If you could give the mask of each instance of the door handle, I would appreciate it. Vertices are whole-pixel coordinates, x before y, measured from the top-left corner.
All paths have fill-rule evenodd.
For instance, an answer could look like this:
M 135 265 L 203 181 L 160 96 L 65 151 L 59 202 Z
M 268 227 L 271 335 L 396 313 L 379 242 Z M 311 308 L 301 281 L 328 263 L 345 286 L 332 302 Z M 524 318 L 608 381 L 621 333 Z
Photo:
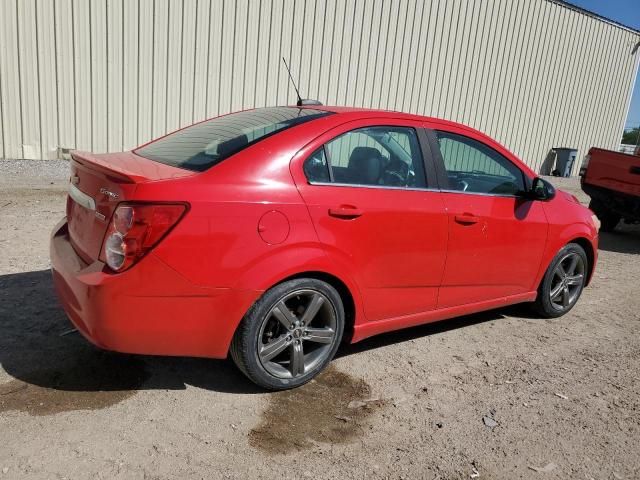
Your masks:
M 344 219 L 351 219 L 359 217 L 364 213 L 361 210 L 354 206 L 348 205 L 342 205 L 338 207 L 329 208 L 329 215 L 337 218 Z
M 464 213 L 466 214 L 455 215 L 455 221 L 458 223 L 465 225 L 469 225 L 478 223 L 480 220 L 480 218 L 476 216 L 470 214 Z

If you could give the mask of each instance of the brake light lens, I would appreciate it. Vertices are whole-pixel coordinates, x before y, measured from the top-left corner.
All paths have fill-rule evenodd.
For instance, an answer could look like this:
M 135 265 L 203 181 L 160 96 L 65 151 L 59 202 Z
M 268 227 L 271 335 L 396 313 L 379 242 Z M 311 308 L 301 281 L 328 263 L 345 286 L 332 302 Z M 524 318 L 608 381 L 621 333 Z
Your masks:
M 121 206 L 114 211 L 113 220 L 113 226 L 116 231 L 124 235 L 130 230 L 133 223 L 134 214 L 134 210 L 132 206 Z
M 139 260 L 161 240 L 178 222 L 184 214 L 187 208 L 185 204 L 124 204 L 118 206 L 112 217 L 111 222 L 105 236 L 100 259 L 106 263 L 113 271 L 120 272 L 129 268 Z

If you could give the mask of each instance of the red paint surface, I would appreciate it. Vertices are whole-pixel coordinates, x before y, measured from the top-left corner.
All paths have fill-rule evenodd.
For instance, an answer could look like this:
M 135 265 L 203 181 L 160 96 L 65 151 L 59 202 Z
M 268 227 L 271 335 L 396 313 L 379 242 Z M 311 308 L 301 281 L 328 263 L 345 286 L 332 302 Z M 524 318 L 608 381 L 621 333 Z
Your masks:
M 635 197 L 640 197 L 640 150 L 638 155 L 630 155 L 614 151 L 596 148 L 591 148 L 589 151 L 590 160 L 587 168 L 585 174 L 582 179 L 583 184 L 607 189 L 614 192 Z
M 346 131 L 368 125 L 404 125 L 420 129 L 424 127 L 464 134 L 498 150 L 532 179 L 536 175 L 509 152 L 478 131 L 450 122 L 394 112 L 324 107 L 338 113 L 286 130 L 252 145 L 201 174 L 170 167 L 127 153 L 101 155 L 77 154 L 71 173 L 79 177 L 78 187 L 96 200 L 97 211 L 106 217 L 104 221 L 69 200 L 69 217 L 55 228 L 50 245 L 55 287 L 68 316 L 86 337 L 102 348 L 135 353 L 225 358 L 234 331 L 247 310 L 265 290 L 293 275 L 329 275 L 346 286 L 355 307 L 353 342 L 382 332 L 534 299 L 537 287 L 554 254 L 567 243 L 581 238 L 597 255 L 597 234 L 589 211 L 561 192 L 550 202 L 446 192 L 437 188 L 416 190 L 309 185 L 301 166 L 308 155 L 325 142 Z M 132 202 L 187 202 L 190 210 L 161 242 L 137 263 L 123 273 L 113 273 L 98 259 L 110 217 L 120 201 Z M 99 193 L 102 187 L 118 195 L 117 201 Z M 358 212 L 355 216 L 343 215 L 345 210 Z

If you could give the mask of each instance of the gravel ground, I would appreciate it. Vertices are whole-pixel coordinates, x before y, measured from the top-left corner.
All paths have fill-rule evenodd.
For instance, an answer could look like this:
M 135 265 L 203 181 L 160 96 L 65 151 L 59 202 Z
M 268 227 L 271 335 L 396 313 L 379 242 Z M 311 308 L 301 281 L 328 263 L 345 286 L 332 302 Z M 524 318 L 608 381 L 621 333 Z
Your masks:
M 521 307 L 494 311 L 380 336 L 342 349 L 329 370 L 316 381 L 296 391 L 271 394 L 258 391 L 226 361 L 117 355 L 97 350 L 73 332 L 53 293 L 48 268 L 48 234 L 64 213 L 67 161 L 0 161 L 0 321 L 0 478 L 18 479 L 289 478 L 450 478 L 631 479 L 640 478 L 640 299 L 637 282 L 640 277 L 640 228 L 627 226 L 601 237 L 600 263 L 592 283 L 571 313 L 558 320 L 540 320 Z M 586 200 L 575 179 L 553 179 L 556 184 Z
M 32 187 L 37 189 L 48 188 L 52 186 L 56 188 L 66 188 L 66 183 L 69 178 L 69 162 L 65 160 L 14 160 L 0 159 L 0 188 Z

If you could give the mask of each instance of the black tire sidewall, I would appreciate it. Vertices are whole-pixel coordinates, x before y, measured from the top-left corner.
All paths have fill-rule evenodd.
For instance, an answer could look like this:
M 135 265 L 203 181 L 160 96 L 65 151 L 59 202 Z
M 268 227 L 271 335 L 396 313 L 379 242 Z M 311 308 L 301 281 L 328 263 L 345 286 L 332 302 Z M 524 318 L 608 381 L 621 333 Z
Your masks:
M 536 309 L 544 316 L 548 318 L 554 318 L 559 317 L 569 312 L 577 303 L 584 289 L 586 282 L 586 278 L 590 269 L 588 258 L 584 249 L 576 243 L 569 243 L 560 250 L 557 253 L 547 269 L 538 293 L 538 298 L 536 302 Z M 561 259 L 569 253 L 577 253 L 583 260 L 585 267 L 585 278 L 575 302 L 567 308 L 562 310 L 558 310 L 552 305 L 549 297 L 554 271 Z
M 609 232 L 613 231 L 621 220 L 621 216 L 616 213 L 612 211 L 604 205 L 600 201 L 592 199 L 589 204 L 589 208 L 593 211 L 600 221 L 601 225 L 600 230 L 604 232 Z
M 234 337 L 231 350 L 232 358 L 240 369 L 255 383 L 264 388 L 272 390 L 280 390 L 294 388 L 308 382 L 327 366 L 334 356 L 340 345 L 344 330 L 345 316 L 343 304 L 339 293 L 329 284 L 321 280 L 310 278 L 301 278 L 284 282 L 275 286 L 264 293 L 262 297 L 252 306 L 243 319 Z M 289 293 L 301 289 L 315 290 L 326 296 L 329 300 L 336 316 L 336 334 L 334 344 L 327 358 L 311 370 L 298 378 L 284 379 L 273 376 L 263 367 L 258 357 L 258 339 L 261 326 L 264 319 L 274 305 Z

